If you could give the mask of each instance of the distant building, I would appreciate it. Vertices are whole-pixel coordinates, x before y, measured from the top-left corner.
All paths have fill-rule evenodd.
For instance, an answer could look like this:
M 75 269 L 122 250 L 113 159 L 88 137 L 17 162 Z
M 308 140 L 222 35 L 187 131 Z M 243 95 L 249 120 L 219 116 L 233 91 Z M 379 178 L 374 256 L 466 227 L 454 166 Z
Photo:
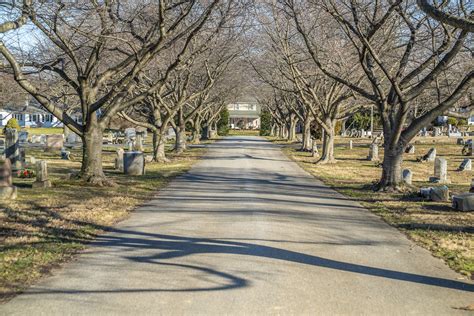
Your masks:
M 3 106 L 0 110 L 0 126 L 5 126 L 10 118 L 15 118 L 18 122 L 21 127 L 57 127 L 62 126 L 62 123 L 55 117 L 51 114 L 42 108 L 35 100 L 25 102 L 27 103 L 23 106 Z
M 249 99 L 241 100 L 237 102 L 230 104 L 227 106 L 229 113 L 229 122 L 231 129 L 260 129 L 260 111 L 261 109 L 256 100 L 251 98 Z

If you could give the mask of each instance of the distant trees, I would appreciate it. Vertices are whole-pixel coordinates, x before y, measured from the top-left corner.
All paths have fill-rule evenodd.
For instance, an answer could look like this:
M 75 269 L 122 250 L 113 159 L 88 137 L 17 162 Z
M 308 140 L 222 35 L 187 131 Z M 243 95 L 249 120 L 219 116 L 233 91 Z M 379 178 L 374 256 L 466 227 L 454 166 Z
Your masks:
M 208 32 L 221 28 L 230 16 L 235 14 L 236 2 L 229 0 L 193 1 L 129 1 L 115 0 L 102 2 L 90 1 L 77 2 L 71 1 L 60 1 L 52 3 L 28 0 L 17 8 L 18 15 L 12 14 L 10 21 L 0 24 L 0 32 L 13 32 L 28 21 L 39 38 L 35 51 L 24 51 L 23 46 L 6 37 L 0 44 L 0 53 L 3 57 L 1 70 L 12 73 L 16 82 L 45 108 L 76 134 L 80 135 L 83 141 L 83 156 L 80 176 L 88 182 L 101 185 L 110 183 L 104 175 L 102 167 L 102 134 L 110 120 L 121 112 L 144 103 L 150 98 L 166 92 L 166 85 L 171 74 L 179 70 L 185 63 L 185 56 L 197 35 L 204 29 Z M 146 88 L 144 84 L 146 71 L 154 67 L 154 76 Z M 82 117 L 80 122 L 70 116 L 70 108 L 78 109 Z M 37 79 L 48 80 L 48 85 L 37 84 Z M 171 87 L 170 93 L 175 93 L 175 87 Z M 17 35 L 22 36 L 20 28 Z
M 361 97 L 376 105 L 382 121 L 384 137 L 384 151 L 383 170 L 378 189 L 385 190 L 397 189 L 401 184 L 401 163 L 405 148 L 421 129 L 429 124 L 437 117 L 457 105 L 462 96 L 472 89 L 474 74 L 469 52 L 465 47 L 469 31 L 456 29 L 425 16 L 413 2 L 399 1 L 379 1 L 362 4 L 356 1 L 301 1 L 285 0 L 280 2 L 283 10 L 293 18 L 296 28 L 304 41 L 306 48 L 315 64 L 324 75 L 333 80 L 350 88 L 357 97 Z M 338 60 L 325 58 L 329 52 L 325 39 L 335 39 L 344 46 L 344 53 L 356 57 L 354 67 L 351 72 L 355 77 L 348 76 L 347 67 L 340 67 Z M 413 113 L 418 100 L 428 101 L 428 108 L 422 113 Z

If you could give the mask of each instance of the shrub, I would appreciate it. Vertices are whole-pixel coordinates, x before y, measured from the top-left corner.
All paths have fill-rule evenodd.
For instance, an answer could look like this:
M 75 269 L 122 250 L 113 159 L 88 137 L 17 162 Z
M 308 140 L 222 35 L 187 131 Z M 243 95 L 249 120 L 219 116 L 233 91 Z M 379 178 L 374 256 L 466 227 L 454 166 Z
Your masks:
M 225 108 L 221 111 L 220 115 L 220 119 L 217 124 L 218 134 L 220 136 L 224 136 L 228 135 L 229 131 L 229 112 L 227 108 Z
M 448 117 L 447 122 L 447 124 L 449 124 L 453 126 L 458 126 L 458 120 L 456 118 L 452 117 Z
M 18 122 L 15 118 L 10 118 L 12 119 L 9 119 L 6 125 L 3 130 L 4 135 L 5 133 L 5 132 L 7 128 L 16 129 L 19 131 L 21 130 L 21 128 Z
M 272 118 L 271 113 L 267 110 L 266 109 L 261 112 L 260 119 L 261 122 L 260 133 L 261 136 L 270 136 L 271 132 L 271 126 Z

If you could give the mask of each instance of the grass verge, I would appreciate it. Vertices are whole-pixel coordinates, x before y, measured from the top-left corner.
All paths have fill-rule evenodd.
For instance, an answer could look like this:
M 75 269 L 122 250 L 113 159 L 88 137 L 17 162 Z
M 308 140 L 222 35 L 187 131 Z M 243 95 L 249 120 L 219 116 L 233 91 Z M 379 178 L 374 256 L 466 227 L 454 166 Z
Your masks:
M 284 143 L 283 151 L 306 170 L 325 183 L 347 196 L 359 202 L 365 207 L 382 217 L 386 222 L 404 232 L 409 238 L 430 251 L 435 256 L 443 259 L 452 269 L 463 274 L 472 279 L 474 271 L 474 213 L 458 212 L 450 208 L 450 202 L 437 202 L 425 201 L 418 196 L 417 192 L 420 187 L 433 186 L 428 180 L 429 176 L 433 174 L 433 163 L 421 163 L 416 161 L 416 157 L 424 155 L 432 146 L 437 149 L 438 156 L 442 156 L 448 160 L 448 170 L 451 183 L 449 187 L 453 195 L 469 191 L 473 171 L 456 172 L 458 166 L 465 157 L 461 155 L 462 146 L 454 144 L 455 140 L 450 140 L 445 138 L 437 139 L 419 140 L 415 140 L 416 154 L 406 154 L 404 158 L 403 167 L 411 169 L 413 173 L 413 185 L 407 193 L 382 193 L 374 192 L 371 188 L 381 175 L 381 168 L 378 163 L 371 162 L 366 160 L 370 140 L 365 139 L 353 139 L 354 147 L 351 151 L 348 146 L 349 139 L 340 139 L 336 141 L 335 155 L 337 160 L 337 164 L 325 165 L 315 165 L 317 158 L 313 158 L 310 153 L 296 151 L 299 145 Z M 383 148 L 379 155 L 383 157 Z
M 72 150 L 73 161 L 59 160 L 59 152 L 46 153 L 40 150 L 28 149 L 28 155 L 47 160 L 49 174 L 54 186 L 49 189 L 31 188 L 34 179 L 14 179 L 14 183 L 18 188 L 18 200 L 0 204 L 0 302 L 5 301 L 17 294 L 57 266 L 69 260 L 106 228 L 124 219 L 138 206 L 150 198 L 173 178 L 189 170 L 193 163 L 204 153 L 206 148 L 193 148 L 181 155 L 170 154 L 171 162 L 166 164 L 151 163 L 147 164 L 146 175 L 141 177 L 125 176 L 113 170 L 114 148 L 104 148 L 104 167 L 108 176 L 119 185 L 115 187 L 91 187 L 77 181 L 64 179 L 66 174 L 80 169 L 80 149 Z

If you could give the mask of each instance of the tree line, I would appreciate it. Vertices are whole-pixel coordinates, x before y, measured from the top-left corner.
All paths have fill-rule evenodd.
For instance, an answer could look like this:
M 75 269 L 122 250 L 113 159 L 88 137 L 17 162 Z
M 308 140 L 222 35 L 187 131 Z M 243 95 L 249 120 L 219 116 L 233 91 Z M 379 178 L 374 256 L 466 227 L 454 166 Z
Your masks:
M 312 124 L 324 131 L 323 150 L 319 163 L 334 163 L 334 141 L 336 124 L 364 109 L 374 106 L 383 129 L 384 158 L 382 164 L 382 173 L 378 186 L 381 190 L 398 189 L 401 185 L 401 165 L 405 149 L 422 128 L 429 126 L 438 116 L 450 113 L 458 116 L 469 115 L 473 102 L 473 67 L 472 24 L 473 12 L 466 1 L 444 1 L 440 2 L 389 0 L 366 1 L 348 0 L 281 0 L 277 1 L 261 1 L 258 9 L 260 48 L 251 58 L 252 65 L 261 82 L 267 86 L 266 95 L 261 98 L 272 115 L 275 133 L 294 141 L 296 121 L 300 121 L 303 128 L 303 138 L 301 150 L 309 150 Z
M 169 127 L 176 129 L 177 151 L 182 152 L 186 147 L 185 127 L 190 124 L 194 127 L 193 142 L 199 142 L 203 128 L 207 129 L 219 119 L 220 109 L 232 99 L 238 87 L 235 82 L 226 82 L 226 75 L 237 62 L 242 44 L 239 34 L 245 29 L 244 11 L 247 7 L 245 1 L 222 0 L 200 1 L 161 0 L 47 1 L 24 0 L 13 4 L 9 9 L 2 8 L 0 52 L 2 57 L 0 67 L 3 74 L 10 75 L 21 88 L 72 131 L 81 137 L 83 142 L 82 164 L 80 177 L 89 182 L 100 185 L 110 183 L 102 170 L 102 148 L 103 134 L 110 122 L 118 117 L 148 129 L 153 133 L 153 155 L 155 161 L 165 161 L 164 136 Z M 78 114 L 82 120 L 74 119 Z

